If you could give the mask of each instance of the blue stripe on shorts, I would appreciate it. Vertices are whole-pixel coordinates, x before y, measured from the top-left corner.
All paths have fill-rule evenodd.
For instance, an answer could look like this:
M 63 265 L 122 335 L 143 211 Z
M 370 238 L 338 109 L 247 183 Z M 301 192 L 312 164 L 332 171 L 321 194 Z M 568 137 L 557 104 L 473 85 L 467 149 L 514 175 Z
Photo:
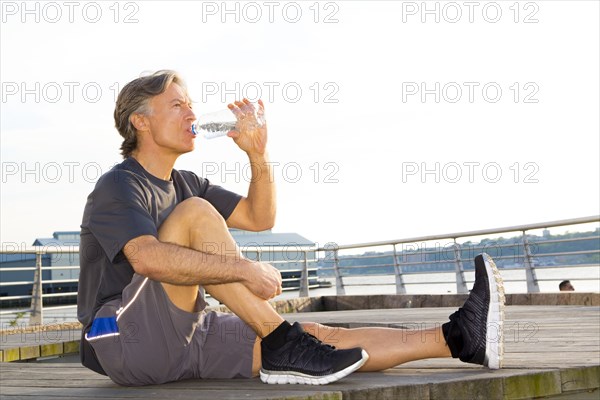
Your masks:
M 119 331 L 116 320 L 116 317 L 100 317 L 94 319 L 90 331 L 85 335 L 88 340 L 98 339 L 97 338 L 108 336 L 114 336 L 119 335 Z

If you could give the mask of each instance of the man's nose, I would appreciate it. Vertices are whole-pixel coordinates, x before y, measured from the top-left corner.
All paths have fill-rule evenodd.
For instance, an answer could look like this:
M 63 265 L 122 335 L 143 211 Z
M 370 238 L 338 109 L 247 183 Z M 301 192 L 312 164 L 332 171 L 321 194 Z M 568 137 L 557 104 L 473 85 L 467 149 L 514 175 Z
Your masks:
M 192 120 L 196 120 L 196 117 L 192 109 L 190 108 L 188 111 L 188 116 L 187 114 L 186 119 Z

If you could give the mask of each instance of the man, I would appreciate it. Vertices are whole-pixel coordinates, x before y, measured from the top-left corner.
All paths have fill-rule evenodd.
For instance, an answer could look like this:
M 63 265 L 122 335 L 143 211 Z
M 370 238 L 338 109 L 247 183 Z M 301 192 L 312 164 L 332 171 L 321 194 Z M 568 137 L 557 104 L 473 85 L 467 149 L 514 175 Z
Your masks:
M 266 302 L 281 293 L 281 277 L 278 270 L 268 264 L 244 259 L 227 227 L 258 231 L 272 228 L 276 211 L 275 190 L 267 154 L 267 126 L 258 127 L 254 122 L 256 109 L 246 100 L 228 106 L 239 120 L 238 129 L 227 133 L 240 149 L 247 153 L 254 174 L 246 197 L 225 190 L 190 172 L 173 169 L 179 155 L 193 151 L 195 137 L 190 129 L 195 117 L 184 82 L 174 71 L 159 71 L 152 75 L 136 79 L 125 86 L 119 94 L 114 113 L 116 127 L 124 139 L 121 149 L 125 160 L 100 178 L 88 199 L 83 216 L 80 247 L 81 267 L 78 301 L 78 317 L 84 326 L 81 351 L 82 364 L 123 385 L 145 385 L 192 378 L 227 378 L 260 376 L 265 383 L 326 384 L 340 379 L 356 370 L 371 371 L 386 369 L 410 360 L 434 357 L 458 357 L 464 361 L 499 369 L 502 358 L 501 329 L 499 335 L 488 335 L 491 324 L 501 328 L 503 316 L 503 291 L 501 278 L 490 257 L 482 254 L 476 258 L 476 280 L 469 299 L 441 328 L 429 329 L 408 338 L 402 330 L 376 328 L 342 329 L 311 323 L 290 325 Z M 204 290 L 231 309 L 235 315 L 204 311 Z M 264 113 L 264 105 L 260 101 L 258 113 Z
M 575 290 L 573 286 L 569 280 L 565 280 L 559 283 L 559 290 L 562 291 L 573 291 Z

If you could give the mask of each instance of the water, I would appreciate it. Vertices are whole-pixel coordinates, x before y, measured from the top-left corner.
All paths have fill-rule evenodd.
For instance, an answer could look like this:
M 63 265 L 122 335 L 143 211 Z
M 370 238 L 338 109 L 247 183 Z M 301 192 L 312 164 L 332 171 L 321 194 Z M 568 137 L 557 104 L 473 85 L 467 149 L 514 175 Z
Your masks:
M 232 122 L 213 122 L 201 124 L 194 124 L 192 127 L 193 133 L 197 135 L 197 134 L 201 133 L 205 138 L 210 139 L 226 135 L 229 131 L 234 130 L 236 126 L 236 121 Z
M 552 268 L 535 268 L 541 292 L 559 292 L 558 285 L 562 280 L 570 280 L 577 292 L 600 292 L 600 266 L 592 267 Z M 406 288 L 408 294 L 456 294 L 456 276 L 454 272 L 421 274 L 405 275 L 404 280 Z M 363 276 L 343 277 L 346 295 L 389 294 L 396 294 L 395 276 Z M 521 269 L 499 269 L 505 284 L 505 293 L 527 293 L 525 270 Z M 329 288 L 310 289 L 310 296 L 336 295 L 336 286 Z M 474 271 L 467 271 L 464 276 L 467 281 L 467 287 L 471 287 L 474 280 Z M 283 293 L 277 298 L 281 299 L 293 298 L 298 296 L 297 291 Z M 335 277 L 326 277 L 330 282 L 335 283 Z M 429 283 L 433 281 L 441 283 Z
M 248 113 L 249 110 L 244 107 L 241 108 L 246 110 L 244 115 L 241 116 L 239 120 L 229 108 L 218 111 L 201 115 L 199 116 L 197 121 L 192 126 L 192 131 L 195 135 L 202 133 L 205 138 L 210 139 L 226 135 L 230 131 L 234 130 L 243 131 L 247 129 L 255 129 L 262 126 L 266 123 L 264 111 L 258 103 L 252 103 L 252 109 L 253 115 Z
M 600 292 L 600 266 L 593 267 L 551 268 L 536 268 L 536 272 L 541 292 L 558 292 L 558 283 L 563 280 L 569 279 L 577 292 Z M 404 276 L 405 285 L 408 294 L 456 294 L 455 272 L 449 272 L 438 273 L 417 274 Z M 394 276 L 350 276 L 344 278 L 346 295 L 389 294 L 396 294 Z M 500 272 L 505 282 L 505 293 L 527 293 L 527 288 L 525 277 L 525 271 L 521 269 L 501 269 Z M 76 321 L 76 307 L 58 310 L 44 309 L 44 324 Z M 312 297 L 331 295 L 336 295 L 336 286 L 328 288 L 311 289 L 308 294 Z M 8 328 L 10 321 L 14 319 L 14 315 L 0 315 L 0 328 Z M 298 291 L 285 291 L 277 299 L 298 298 Z M 474 279 L 474 271 L 469 271 L 464 273 L 469 289 Z M 28 317 L 18 319 L 18 326 L 26 325 Z M 207 298 L 208 305 L 218 305 L 215 299 Z M 328 277 L 327 280 L 335 283 L 335 277 Z

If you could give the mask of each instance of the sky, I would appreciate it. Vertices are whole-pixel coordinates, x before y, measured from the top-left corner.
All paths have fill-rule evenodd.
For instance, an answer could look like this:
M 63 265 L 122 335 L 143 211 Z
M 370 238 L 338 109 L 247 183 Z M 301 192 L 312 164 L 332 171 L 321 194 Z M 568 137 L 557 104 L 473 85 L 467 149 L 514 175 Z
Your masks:
M 269 152 L 277 187 L 278 211 L 274 232 L 296 232 L 321 245 L 330 242 L 349 244 L 552 221 L 600 214 L 599 1 L 478 1 L 474 2 L 416 1 L 307 1 L 285 2 L 102 1 L 46 2 L 1 1 L 0 50 L 0 138 L 1 174 L 0 212 L 2 244 L 30 245 L 37 237 L 50 237 L 54 231 L 79 230 L 85 201 L 99 176 L 121 160 L 119 148 L 121 141 L 112 117 L 117 93 L 127 82 L 158 69 L 176 69 L 186 80 L 197 114 L 219 110 L 238 97 L 263 98 L 269 131 Z M 180 157 L 175 168 L 191 170 L 224 187 L 246 195 L 250 178 L 247 157 L 229 138 L 197 139 L 195 151 Z

